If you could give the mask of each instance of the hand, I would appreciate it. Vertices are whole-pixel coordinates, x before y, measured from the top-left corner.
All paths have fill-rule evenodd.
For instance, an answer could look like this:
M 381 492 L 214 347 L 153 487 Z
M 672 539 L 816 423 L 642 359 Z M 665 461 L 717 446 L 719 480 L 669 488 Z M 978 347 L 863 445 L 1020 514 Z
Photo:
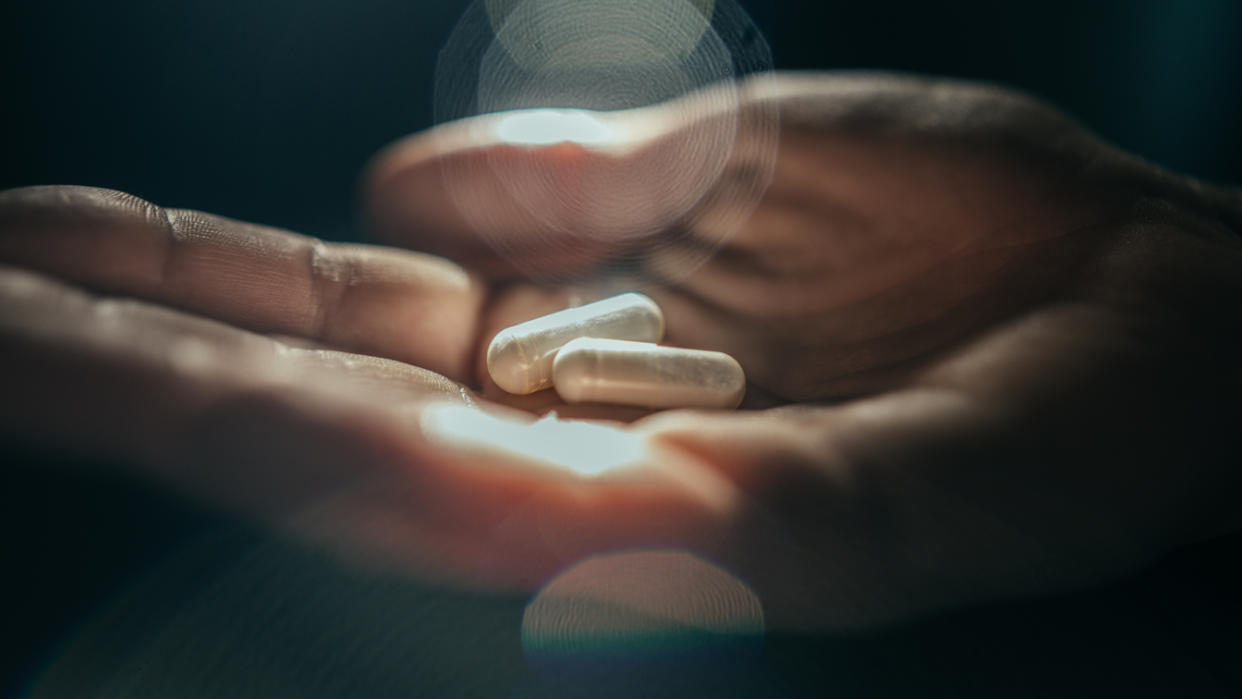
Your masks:
M 779 107 L 783 126 L 773 184 L 756 212 L 712 260 L 684 281 L 657 256 L 646 259 L 646 289 L 667 311 L 670 343 L 728 351 L 742 362 L 758 401 L 779 407 L 728 414 L 672 411 L 628 427 L 661 448 L 691 459 L 702 482 L 721 476 L 729 492 L 663 519 L 638 500 L 615 499 L 607 481 L 583 481 L 577 500 L 548 496 L 511 521 L 499 538 L 556 551 L 554 563 L 605 548 L 661 545 L 689 549 L 727 565 L 755 587 L 774 623 L 818 628 L 849 626 L 975 600 L 1034 593 L 1119 575 L 1179 545 L 1235 527 L 1242 484 L 1228 435 L 1233 396 L 1242 384 L 1236 349 L 1242 332 L 1242 206 L 1237 195 L 1163 173 L 1097 141 L 1063 117 L 1028 98 L 984 86 L 897 77 L 804 75 L 751 83 L 743 89 L 743 109 Z M 480 341 L 507 325 L 560 307 L 583 289 L 545 288 L 514 282 L 510 267 L 472 233 L 471 222 L 520 210 L 504 197 L 506 176 L 570 166 L 562 148 L 521 149 L 464 135 L 496 132 L 474 124 L 442 127 L 394 145 L 377 159 L 366 186 L 368 214 L 385 241 L 451 256 L 494 280 Z M 437 157 L 452 167 L 483 159 L 464 197 L 497 210 L 460 213 L 443 187 Z M 693 133 L 697 122 L 662 107 L 665 127 L 631 149 L 635 160 Z M 526 264 L 541 259 L 539 220 L 515 219 L 514 237 Z M 609 168 L 586 150 L 572 164 Z M 710 241 L 721 234 L 705 228 L 690 232 Z M 525 578 L 538 564 L 513 563 Z M 499 396 L 480 372 L 484 396 Z

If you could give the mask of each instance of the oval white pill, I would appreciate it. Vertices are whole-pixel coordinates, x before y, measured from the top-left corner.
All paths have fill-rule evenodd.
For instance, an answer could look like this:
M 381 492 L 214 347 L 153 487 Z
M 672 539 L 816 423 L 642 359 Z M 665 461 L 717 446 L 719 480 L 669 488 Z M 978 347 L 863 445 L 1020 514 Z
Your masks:
M 496 335 L 489 345 L 486 359 L 489 374 L 498 386 L 509 393 L 526 394 L 551 386 L 553 361 L 559 349 L 571 340 L 583 337 L 613 338 L 645 342 L 658 342 L 664 335 L 664 317 L 658 305 L 647 296 L 636 293 L 626 293 L 581 306 L 557 312 L 506 328 Z
M 720 352 L 669 347 L 640 342 L 595 338 L 580 338 L 567 343 L 556 356 L 553 371 L 555 387 L 559 395 L 569 403 L 593 402 L 656 408 L 692 407 L 713 408 L 735 408 L 745 393 L 745 375 L 737 361 L 730 356 Z

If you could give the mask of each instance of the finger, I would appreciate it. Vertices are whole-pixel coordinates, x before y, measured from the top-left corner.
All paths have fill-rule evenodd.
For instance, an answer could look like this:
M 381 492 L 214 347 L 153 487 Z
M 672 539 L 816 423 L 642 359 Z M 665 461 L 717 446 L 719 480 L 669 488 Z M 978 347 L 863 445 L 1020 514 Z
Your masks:
M 261 332 L 299 336 L 340 348 L 399 359 L 460 379 L 467 378 L 473 355 L 474 326 L 485 293 L 478 282 L 455 265 L 427 256 L 363 246 L 329 244 L 287 232 L 190 211 L 163 209 L 119 192 L 79 187 L 38 187 L 0 192 L 0 260 L 42 271 L 91 289 L 155 301 Z
M 552 168 L 565 157 L 574 161 L 581 154 L 574 151 L 543 149 L 537 152 L 476 144 L 461 125 L 452 125 L 390 146 L 370 168 L 364 187 L 364 207 L 370 229 L 380 241 L 448 257 L 490 278 L 517 277 L 528 269 L 579 269 L 591 265 L 598 255 L 595 249 L 567 246 L 565 237 L 518 200 L 503 178 L 493 174 L 492 156 L 520 171 L 546 164 Z M 442 151 L 460 180 L 472 174 L 468 188 L 447 185 L 439 163 Z M 489 234 L 505 231 L 504 237 Z
M 116 456 L 139 456 L 222 395 L 249 391 L 272 393 L 309 385 L 384 402 L 432 396 L 468 398 L 461 386 L 429 371 L 387 359 L 319 349 L 299 349 L 218 322 L 137 301 L 96 298 L 51 279 L 13 268 L 0 267 L 0 330 L 5 357 L 0 367 L 5 376 L 4 428 L 10 438 L 29 437 L 48 444 Z
M 576 112 L 572 119 L 590 121 L 605 137 L 581 140 L 571 128 L 557 128 L 564 110 L 533 110 L 485 115 L 441 126 L 395 143 L 377 156 L 364 181 L 365 206 L 373 231 L 385 242 L 437 252 L 494 275 L 562 270 L 579 271 L 644 244 L 711 199 L 716 180 L 729 180 L 734 190 L 767 176 L 767 168 L 757 166 L 747 137 L 748 123 L 739 127 L 739 87 L 730 85 L 706 89 L 676 102 L 624 112 Z M 547 119 L 538 128 L 565 134 L 559 143 L 527 139 L 524 123 Z

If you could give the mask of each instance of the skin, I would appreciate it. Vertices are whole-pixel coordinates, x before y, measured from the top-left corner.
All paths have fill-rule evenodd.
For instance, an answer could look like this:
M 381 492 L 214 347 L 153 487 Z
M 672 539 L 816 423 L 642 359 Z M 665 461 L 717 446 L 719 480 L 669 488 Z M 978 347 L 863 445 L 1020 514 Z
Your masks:
M 651 294 L 667 312 L 669 343 L 726 351 L 740 360 L 752 384 L 746 409 L 734 412 L 584 410 L 647 445 L 640 463 L 591 476 L 438 441 L 419 419 L 431 399 L 478 407 L 567 410 L 548 393 L 514 400 L 490 385 L 480 362 L 490 336 L 503 327 L 604 293 L 598 284 L 531 285 L 474 233 L 477 220 L 510 221 L 516 249 L 545 268 L 577 275 L 607 246 L 567 258 L 540 251 L 560 241 L 539 226 L 577 221 L 574 209 L 525 219 L 502 185 L 507 177 L 533 168 L 562 175 L 623 164 L 632 169 L 692 135 L 711 114 L 667 105 L 642 115 L 660 126 L 607 156 L 563 146 L 527 148 L 465 136 L 460 124 L 413 136 L 379 154 L 362 185 L 367 219 L 382 241 L 454 259 L 379 247 L 339 246 L 194 212 L 167 211 L 120 193 L 47 186 L 0 193 L 0 375 L 9 395 L 0 429 L 6 440 L 117 459 L 154 478 L 270 523 L 357 560 L 463 585 L 529 589 L 570 563 L 599 551 L 643 547 L 686 549 L 734 571 L 760 595 L 770 626 L 822 630 L 866 626 L 951 606 L 1084 584 L 1124 574 L 1183 544 L 1237 528 L 1242 482 L 1227 419 L 1242 378 L 1235 354 L 1242 331 L 1242 195 L 1171 175 L 1107 147 L 1055 112 L 1028 98 L 988 86 L 878 75 L 789 75 L 742 86 L 741 109 L 780 111 L 780 139 L 768 192 L 716 255 L 688 276 L 656 253 L 627 284 Z M 440 159 L 465 174 L 455 182 L 481 210 L 464 217 L 441 178 Z M 687 224 L 686 247 L 724 236 L 710 211 Z M 757 150 L 741 147 L 725 172 L 753 172 Z

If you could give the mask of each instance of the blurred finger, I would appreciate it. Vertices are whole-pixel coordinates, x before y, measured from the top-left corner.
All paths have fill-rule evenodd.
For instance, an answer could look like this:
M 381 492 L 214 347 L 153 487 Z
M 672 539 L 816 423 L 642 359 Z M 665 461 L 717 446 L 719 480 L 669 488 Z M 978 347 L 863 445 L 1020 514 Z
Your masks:
M 754 162 L 748 129 L 738 111 L 750 109 L 744 98 L 745 86 L 723 85 L 666 104 L 619 112 L 536 110 L 490 114 L 448 124 L 397 142 L 378 155 L 364 180 L 365 207 L 374 231 L 384 242 L 441 253 L 493 276 L 514 276 L 521 271 L 534 276 L 572 276 L 636 247 L 640 247 L 715 197 L 716 182 L 728 180 L 735 189 L 745 189 L 739 182 L 765 179 L 768 169 Z M 590 136 L 584 136 L 582 122 L 590 125 Z

